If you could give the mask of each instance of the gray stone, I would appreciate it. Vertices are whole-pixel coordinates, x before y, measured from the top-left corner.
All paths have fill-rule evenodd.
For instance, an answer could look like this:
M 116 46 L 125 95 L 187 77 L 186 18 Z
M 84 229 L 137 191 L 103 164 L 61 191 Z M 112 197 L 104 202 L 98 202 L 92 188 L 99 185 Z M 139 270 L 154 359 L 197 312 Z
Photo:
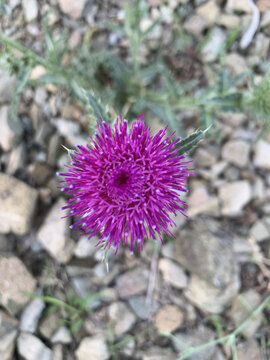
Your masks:
M 8 310 L 11 314 L 15 314 L 19 312 L 27 303 L 29 301 L 29 297 L 24 294 L 25 290 L 27 292 L 33 293 L 35 289 L 36 281 L 28 271 L 22 262 L 18 258 L 14 256 L 4 255 L 0 255 L 0 271 L 1 275 L 0 280 L 0 304 Z
M 52 356 L 52 360 L 65 360 L 64 358 L 63 349 L 63 345 L 61 344 L 57 344 L 55 345 L 54 345 L 52 350 L 53 352 Z
M 39 331 L 41 335 L 45 338 L 49 340 L 52 338 L 53 334 L 55 334 L 59 328 L 60 327 L 61 317 L 59 313 L 60 312 L 54 312 L 54 313 L 47 315 L 41 322 L 39 326 Z
M 72 338 L 69 331 L 65 326 L 61 326 L 54 334 L 51 339 L 51 342 L 54 344 L 58 343 L 65 344 L 69 344 L 72 342 Z
M 270 9 L 266 11 L 265 11 L 262 16 L 261 22 L 260 23 L 260 27 L 263 28 L 268 26 L 269 24 L 270 26 Z
M 236 295 L 240 285 L 238 269 L 232 245 L 232 240 L 228 234 L 221 230 L 215 222 L 211 221 L 204 221 L 198 219 L 188 227 L 180 231 L 174 244 L 174 250 L 171 254 L 183 267 L 192 273 L 191 280 L 185 294 L 192 302 L 205 311 L 217 313 L 221 312 L 233 299 Z M 208 295 L 211 291 L 211 296 Z
M 121 298 L 129 298 L 129 297 L 134 295 L 138 295 L 146 291 L 148 284 L 149 270 L 139 267 L 141 268 L 136 268 L 127 272 L 117 278 L 116 283 L 116 288 L 118 293 Z
M 95 252 L 99 249 L 96 246 L 97 241 L 94 241 L 96 240 L 92 238 L 91 241 L 87 240 L 88 236 L 84 236 L 80 238 L 74 250 L 74 255 L 78 258 L 86 258 L 92 256 L 94 256 Z
M 36 190 L 30 187 L 26 184 L 16 179 L 5 174 L 0 174 L 0 233 L 7 233 L 12 232 L 19 235 L 23 235 L 29 232 L 32 220 L 36 206 L 38 194 Z
M 266 192 L 265 185 L 263 180 L 260 176 L 256 176 L 253 186 L 253 195 L 254 199 L 259 200 L 263 202 L 265 200 L 265 196 Z
M 10 175 L 14 175 L 19 169 L 21 169 L 25 168 L 26 162 L 26 148 L 24 143 L 22 143 L 15 147 L 13 148 L 10 154 L 9 159 L 7 166 L 6 173 Z
M 8 72 L 0 69 L 0 104 L 2 103 L 9 102 L 12 100 L 12 96 L 13 96 L 16 83 L 16 77 L 14 76 L 10 76 Z
M 7 239 L 7 237 L 1 234 L 0 235 L 0 252 L 8 252 L 12 249 L 12 245 L 11 241 Z
M 108 360 L 110 357 L 105 340 L 101 335 L 99 336 L 91 337 L 87 337 L 82 340 L 79 346 L 75 352 L 76 358 L 78 360 L 91 360 L 104 360 Z
M 217 197 L 213 196 L 210 196 L 207 189 L 204 185 L 199 185 L 192 190 L 187 200 L 188 207 L 187 214 L 190 217 L 195 216 L 198 214 L 202 213 L 214 216 L 219 216 L 220 213 L 219 208 L 219 203 Z
M 231 140 L 226 143 L 223 147 L 222 152 L 222 158 L 235 165 L 241 168 L 243 168 L 247 166 L 249 161 L 250 145 L 245 141 L 241 140 Z
M 138 317 L 145 320 L 150 319 L 153 314 L 158 310 L 159 306 L 159 305 L 154 299 L 150 305 L 147 305 L 145 301 L 147 297 L 143 296 L 135 296 L 128 299 L 128 301 L 129 305 L 136 315 Z
M 114 333 L 117 337 L 122 335 L 126 333 L 132 328 L 136 321 L 136 317 L 135 316 L 128 308 L 123 302 L 115 302 L 109 306 L 108 311 L 109 321 Z
M 194 161 L 195 160 L 196 167 L 211 167 L 216 163 L 217 159 L 217 157 L 212 152 L 207 149 L 200 147 L 196 150 Z
M 0 337 L 0 359 L 3 360 L 12 360 L 14 359 L 13 352 L 14 354 L 15 343 L 17 335 L 17 329 L 13 330 L 2 337 Z
M 1 344 L 3 345 L 5 339 L 7 335 L 14 332 L 14 330 L 17 330 L 18 322 L 17 320 L 6 313 L 4 311 L 0 310 L 0 344 Z M 0 359 L 1 357 L 1 352 L 4 347 L 2 346 L 0 345 Z
M 187 287 L 188 282 L 188 278 L 186 274 L 180 266 L 169 259 L 160 259 L 159 262 L 158 267 L 162 274 L 164 278 L 164 280 L 171 284 L 174 287 L 179 289 L 183 289 Z
M 250 54 L 254 56 L 255 57 L 259 57 L 259 59 L 266 59 L 267 57 L 268 52 L 270 43 L 270 41 L 269 37 L 260 32 L 256 35 L 254 41 L 253 39 L 252 45 L 250 49 Z
M 240 360 L 263 360 L 264 358 L 263 354 L 256 340 L 254 339 L 247 339 L 249 340 L 245 342 L 238 345 L 237 348 L 237 359 Z
M 250 236 L 251 236 L 257 241 L 262 241 L 268 239 L 266 238 L 270 238 L 270 232 L 267 226 L 263 220 L 258 220 L 252 227 L 250 230 Z
M 174 347 L 179 354 L 180 355 L 185 349 L 190 348 L 195 348 L 201 345 L 210 341 L 214 340 L 215 336 L 214 332 L 208 328 L 202 325 L 201 325 L 196 329 L 191 329 L 184 333 L 180 333 L 174 334 L 178 340 L 174 340 L 173 343 Z M 187 358 L 190 360 L 209 360 L 216 359 L 215 354 L 217 347 L 209 347 L 205 349 L 197 352 Z
M 270 155 L 269 157 L 270 151 L 270 143 L 267 142 L 263 140 L 261 140 L 256 144 L 255 148 L 254 161 L 255 166 L 261 168 L 266 169 L 270 169 Z
M 204 61 L 207 62 L 212 62 L 216 60 L 219 52 L 222 47 L 225 44 L 226 40 L 226 36 L 225 32 L 221 29 L 217 27 L 213 28 L 206 43 L 205 44 L 202 49 L 202 56 Z
M 213 285 L 219 288 L 224 289 L 232 282 L 238 270 L 232 247 L 233 240 L 226 232 L 221 230 L 216 222 L 212 221 L 208 221 L 201 219 L 197 219 L 194 223 L 179 232 L 177 239 L 174 243 L 174 259 L 182 265 L 186 269 L 192 273 L 196 274 Z
M 36 331 L 39 319 L 45 307 L 45 304 L 43 300 L 37 298 L 37 299 L 32 300 L 25 308 L 21 316 L 20 323 L 20 330 L 26 332 L 33 333 Z
M 37 19 L 38 13 L 38 4 L 36 0 L 22 0 L 22 4 L 24 13 L 24 15 L 26 22 L 31 22 Z
M 238 128 L 245 123 L 247 119 L 247 115 L 242 113 L 224 112 L 219 112 L 219 118 L 226 124 L 230 125 L 230 127 Z
M 252 189 L 250 183 L 246 180 L 245 180 L 222 184 L 219 188 L 218 191 L 219 198 L 221 202 L 222 207 L 221 211 L 223 215 L 231 216 L 235 216 L 240 215 L 243 208 L 252 198 Z
M 240 294 L 235 300 L 229 314 L 231 318 L 234 322 L 235 326 L 236 327 L 240 326 L 246 319 L 250 317 L 251 313 L 260 305 L 261 299 L 258 293 L 254 289 L 250 289 L 244 293 Z M 262 321 L 262 312 L 251 318 L 250 322 L 242 329 L 241 333 L 244 337 L 248 338 L 252 338 L 259 327 Z
M 72 256 L 73 250 L 75 245 L 73 241 L 69 235 L 69 224 L 70 222 L 68 217 L 63 219 L 61 219 L 62 216 L 66 216 L 68 214 L 67 210 L 59 210 L 66 205 L 64 200 L 61 197 L 57 202 L 52 208 L 37 233 L 37 237 L 41 244 L 44 249 L 57 261 L 61 263 L 65 263 L 69 261 Z
M 17 145 L 21 138 L 23 134 L 23 130 L 22 125 L 19 119 L 18 118 L 16 119 L 10 115 L 10 108 L 7 106 L 2 106 L 0 109 L 0 127 L 1 131 L 0 136 L 0 146 L 4 151 L 8 151 L 12 149 L 15 145 Z
M 248 67 L 244 57 L 243 57 L 237 53 L 231 53 L 227 55 L 226 56 L 226 64 L 229 69 L 233 75 L 234 76 L 240 75 L 248 70 Z
M 80 297 L 83 299 L 87 298 L 91 292 L 93 295 L 93 282 L 91 277 L 89 276 L 79 276 L 71 279 L 72 286 L 78 295 Z M 92 310 L 96 308 L 100 305 L 100 298 L 96 298 L 91 302 L 89 303 L 88 307 L 91 311 Z
M 21 333 L 18 338 L 17 341 L 17 346 L 19 355 L 25 360 L 52 360 L 52 351 L 39 339 L 35 336 L 31 334 L 25 333 Z
M 225 308 L 229 306 L 237 295 L 240 287 L 239 275 L 235 273 L 231 283 L 227 285 L 224 289 L 221 287 L 214 286 L 210 283 L 196 275 L 192 275 L 190 279 L 189 287 L 184 291 L 186 298 L 200 309 L 205 312 L 212 314 L 219 314 L 223 312 Z
M 45 104 L 46 100 L 48 95 L 46 89 L 45 91 L 44 87 L 40 86 L 36 89 L 35 93 L 35 97 L 34 99 L 37 104 L 41 106 Z

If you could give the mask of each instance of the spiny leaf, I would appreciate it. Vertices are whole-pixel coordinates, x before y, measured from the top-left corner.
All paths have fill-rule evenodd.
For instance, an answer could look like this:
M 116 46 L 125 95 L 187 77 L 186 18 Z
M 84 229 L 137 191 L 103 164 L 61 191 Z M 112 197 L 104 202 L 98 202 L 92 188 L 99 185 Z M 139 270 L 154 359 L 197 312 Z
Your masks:
M 179 156 L 183 155 L 183 154 L 187 153 L 198 145 L 199 142 L 204 138 L 205 134 L 209 129 L 208 127 L 206 130 L 202 131 L 202 130 L 195 132 L 183 139 L 179 142 L 176 144 L 176 148 L 179 148 L 178 155 Z

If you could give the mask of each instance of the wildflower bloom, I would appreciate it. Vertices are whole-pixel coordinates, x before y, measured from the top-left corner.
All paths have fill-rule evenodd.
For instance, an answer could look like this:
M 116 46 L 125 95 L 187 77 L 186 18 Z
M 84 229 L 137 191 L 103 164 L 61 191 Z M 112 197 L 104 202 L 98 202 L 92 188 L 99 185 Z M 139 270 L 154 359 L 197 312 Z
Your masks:
M 68 205 L 62 208 L 69 210 L 69 216 L 75 216 L 75 223 L 70 226 L 83 230 L 83 234 L 90 234 L 89 238 L 98 234 L 100 239 L 98 243 L 106 242 L 105 248 L 113 246 L 117 251 L 121 243 L 130 243 L 131 254 L 136 243 L 139 251 L 143 249 L 143 240 L 160 238 L 162 243 L 162 233 L 173 235 L 168 227 L 176 224 L 170 219 L 170 213 L 176 215 L 178 211 L 184 215 L 185 209 L 185 202 L 180 199 L 179 192 L 186 192 L 185 184 L 191 170 L 186 165 L 191 161 L 183 161 L 185 156 L 178 156 L 175 146 L 179 139 L 173 141 L 172 136 L 166 137 L 166 128 L 160 131 L 154 136 L 150 136 L 150 128 L 144 124 L 143 115 L 132 124 L 129 132 L 127 120 L 117 119 L 115 126 L 112 128 L 104 122 L 98 125 L 98 131 L 95 135 L 95 141 L 91 136 L 91 144 L 86 146 L 78 145 L 72 156 L 73 160 L 66 173 L 60 173 L 64 178 L 65 186 L 60 189 L 66 192 L 70 197 Z

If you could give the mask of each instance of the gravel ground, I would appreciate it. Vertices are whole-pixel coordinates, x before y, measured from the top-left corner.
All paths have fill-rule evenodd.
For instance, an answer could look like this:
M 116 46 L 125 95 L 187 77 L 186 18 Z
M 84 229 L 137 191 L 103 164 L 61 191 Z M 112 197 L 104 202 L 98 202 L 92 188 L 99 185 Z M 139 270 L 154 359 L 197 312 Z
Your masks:
M 189 180 L 188 207 L 188 218 L 177 216 L 176 240 L 169 241 L 163 246 L 146 243 L 143 253 L 131 255 L 128 248 L 121 248 L 116 256 L 109 254 L 109 273 L 101 260 L 103 252 L 95 247 L 95 238 L 89 242 L 69 227 L 71 218 L 61 219 L 60 209 L 65 203 L 56 173 L 69 163 L 69 157 L 61 145 L 71 147 L 88 142 L 88 122 L 85 110 L 67 91 L 52 84 L 26 87 L 18 106 L 19 121 L 10 115 L 16 80 L 4 70 L 0 71 L 0 360 L 94 360 L 123 359 L 146 360 L 176 360 L 187 346 L 197 346 L 231 332 L 250 316 L 251 311 L 259 306 L 270 292 L 270 131 L 264 138 L 256 142 L 259 127 L 255 119 L 248 115 L 233 113 L 219 113 L 215 122 L 221 136 L 205 138 L 191 154 L 197 174 Z M 237 75 L 250 68 L 254 69 L 256 82 L 262 77 L 262 67 L 269 65 L 270 30 L 270 0 L 256 0 L 260 13 L 259 26 L 247 49 L 241 49 L 241 40 L 252 20 L 252 8 L 247 0 L 213 1 L 147 0 L 148 15 L 138 26 L 146 30 L 160 14 L 163 20 L 141 51 L 141 62 L 145 63 L 150 56 L 155 57 L 161 36 L 163 45 L 168 51 L 164 59 L 174 75 L 176 84 L 196 78 L 200 89 L 211 82 L 209 68 L 214 69 L 218 58 L 218 49 L 235 28 L 239 28 L 239 34 L 226 57 L 226 66 L 232 75 Z M 89 29 L 106 20 L 122 25 L 124 1 L 66 0 L 8 0 L 5 5 L 6 14 L 1 15 L 1 30 L 41 55 L 43 47 L 42 15 L 48 10 L 50 27 L 68 31 L 68 51 L 65 61 L 69 62 Z M 248 324 L 242 328 L 237 341 L 237 360 L 257 360 L 270 358 L 269 309 L 256 313 Z M 108 48 L 125 59 L 128 43 L 119 35 L 115 36 L 101 29 L 97 31 L 93 39 L 95 48 Z M 183 8 L 182 28 L 186 31 L 183 40 L 192 42 L 182 51 L 172 52 L 170 34 L 173 25 L 173 14 Z M 189 360 L 231 360 L 231 348 L 225 342 L 189 356 Z M 198 119 L 196 113 L 188 111 L 179 115 L 188 134 L 197 129 Z M 38 79 L 44 69 L 38 67 L 31 72 L 31 79 Z M 159 330 L 169 331 L 176 337 L 172 340 L 159 334 Z M 149 123 L 155 130 L 162 126 L 156 118 Z M 114 345 L 122 339 L 130 340 L 118 347 Z M 88 297 L 102 290 L 104 292 L 92 299 Z M 245 80 L 240 87 L 248 86 Z

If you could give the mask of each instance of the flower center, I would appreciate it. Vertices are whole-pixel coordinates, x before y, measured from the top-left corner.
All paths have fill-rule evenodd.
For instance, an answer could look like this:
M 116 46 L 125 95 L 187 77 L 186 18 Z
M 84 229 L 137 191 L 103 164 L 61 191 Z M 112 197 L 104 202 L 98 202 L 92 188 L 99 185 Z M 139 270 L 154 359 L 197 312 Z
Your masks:
M 130 201 L 141 192 L 142 182 L 143 184 L 142 178 L 139 177 L 140 172 L 138 171 L 139 169 L 135 166 L 123 164 L 116 168 L 111 169 L 108 173 L 107 182 L 107 194 L 110 198 L 114 198 L 116 200 Z
M 122 169 L 121 168 L 118 174 L 117 173 L 113 180 L 112 185 L 114 187 L 121 189 L 125 188 L 126 184 L 127 185 L 129 178 L 128 173 Z

